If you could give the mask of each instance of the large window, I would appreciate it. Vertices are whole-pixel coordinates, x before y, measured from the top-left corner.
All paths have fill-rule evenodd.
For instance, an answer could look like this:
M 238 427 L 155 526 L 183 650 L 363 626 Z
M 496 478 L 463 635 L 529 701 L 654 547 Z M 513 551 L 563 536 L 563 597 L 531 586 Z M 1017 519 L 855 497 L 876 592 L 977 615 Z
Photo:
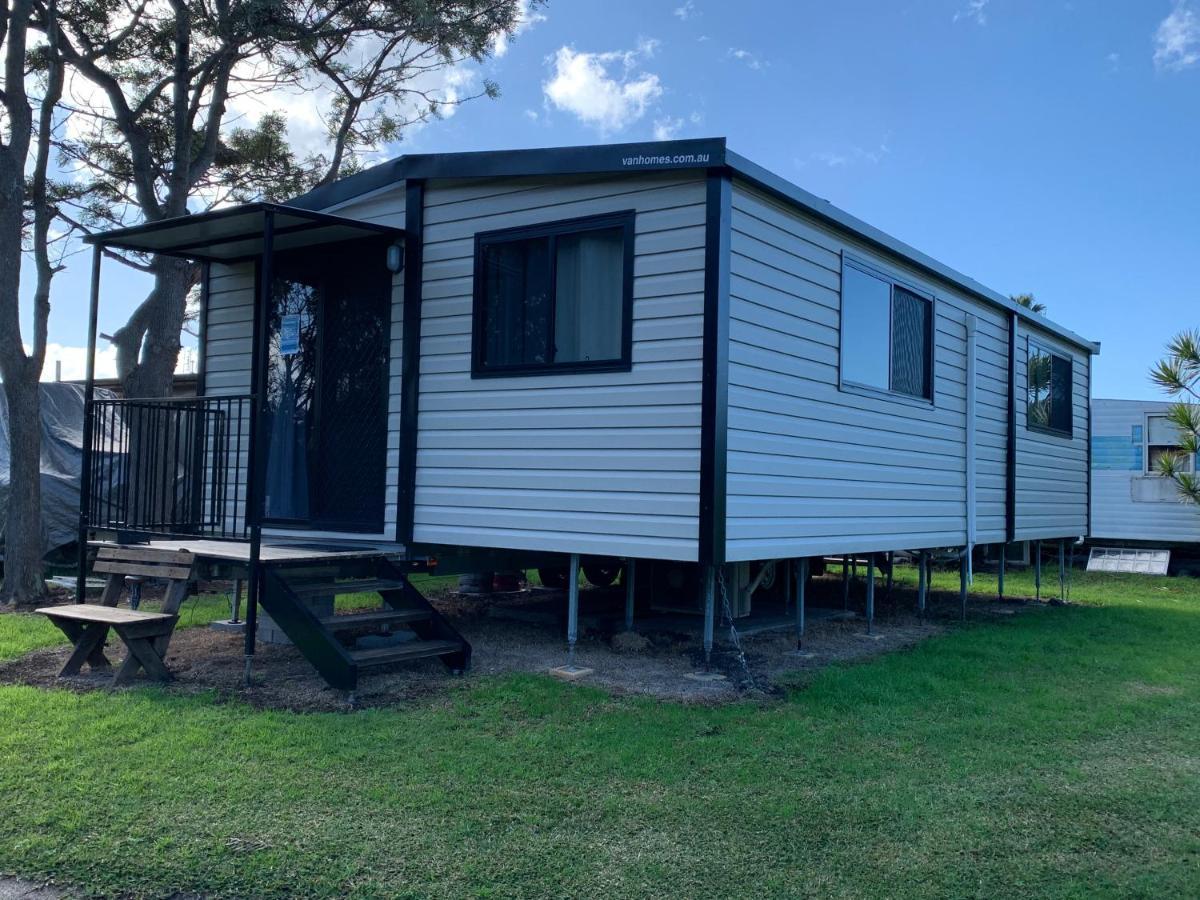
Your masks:
M 934 312 L 932 298 L 903 285 L 868 267 L 846 260 L 843 266 L 842 291 L 841 377 L 843 384 L 877 389 L 928 400 L 933 399 L 933 332 Z
M 1154 475 L 1160 474 L 1158 468 L 1160 460 L 1166 457 L 1175 457 L 1178 471 L 1189 473 L 1193 471 L 1194 459 L 1192 455 L 1184 453 L 1181 443 L 1182 438 L 1179 428 L 1166 415 L 1147 415 L 1145 431 L 1145 474 Z
M 476 241 L 473 370 L 476 376 L 527 374 L 560 371 L 629 369 L 631 358 L 634 212 L 622 213 L 481 234 Z
M 1072 402 L 1073 382 L 1073 364 L 1070 358 L 1030 340 L 1028 344 L 1027 361 L 1027 428 L 1071 437 L 1073 418 Z

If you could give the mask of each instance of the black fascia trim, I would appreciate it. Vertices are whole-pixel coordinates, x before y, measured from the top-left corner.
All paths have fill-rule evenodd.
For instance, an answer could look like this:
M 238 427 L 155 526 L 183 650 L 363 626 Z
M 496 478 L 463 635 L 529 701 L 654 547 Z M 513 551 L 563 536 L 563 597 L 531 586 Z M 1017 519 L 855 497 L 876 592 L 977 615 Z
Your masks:
M 636 210 L 629 209 L 615 212 L 475 233 L 473 272 L 472 340 L 471 378 L 491 378 L 609 372 L 626 372 L 632 369 L 633 297 L 636 226 Z M 615 359 L 492 366 L 483 366 L 485 343 L 485 280 L 482 276 L 483 249 L 486 245 L 545 237 L 556 237 L 612 228 L 621 227 L 623 234 L 622 314 L 621 356 Z
M 484 151 L 403 156 L 288 200 L 288 206 L 320 209 L 342 203 L 405 179 L 438 179 L 569 175 L 574 174 L 627 173 L 688 169 L 705 169 L 726 164 L 726 142 L 724 138 L 705 138 L 666 142 L 646 142 L 498 151 Z
M 1016 397 L 1016 354 L 1018 334 L 1018 315 L 1011 311 L 1009 318 L 1008 367 L 1007 383 L 1008 387 L 1005 498 L 1005 520 L 1006 542 L 1011 543 L 1016 540 L 1016 500 L 1017 434 Z
M 401 411 L 396 533 L 396 541 L 407 545 L 412 542 L 414 528 L 421 344 L 421 329 L 423 277 L 423 221 L 425 181 L 416 179 L 406 181 L 405 231 L 405 255 L 403 303 Z
M 721 566 L 726 560 L 729 305 L 732 179 L 729 169 L 711 169 L 707 175 L 706 210 L 701 439 L 698 553 L 701 565 Z

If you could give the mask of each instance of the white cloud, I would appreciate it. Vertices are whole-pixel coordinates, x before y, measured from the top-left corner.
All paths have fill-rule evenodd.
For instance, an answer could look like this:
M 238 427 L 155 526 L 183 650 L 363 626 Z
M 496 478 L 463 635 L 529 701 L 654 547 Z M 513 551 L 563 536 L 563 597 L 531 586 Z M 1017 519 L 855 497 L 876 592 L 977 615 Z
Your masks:
M 801 167 L 805 166 L 808 162 L 815 162 L 830 168 L 839 168 L 854 164 L 878 165 L 890 154 L 890 148 L 885 141 L 873 148 L 866 148 L 855 145 L 847 149 L 816 151 L 810 154 L 807 159 L 796 159 L 796 164 Z
M 653 126 L 654 140 L 663 141 L 673 140 L 678 134 L 684 123 L 683 118 L 666 116 L 660 119 L 656 119 Z
M 550 60 L 554 75 L 543 83 L 543 92 L 548 102 L 555 108 L 572 113 L 585 123 L 604 133 L 620 131 L 643 117 L 651 105 L 664 93 L 658 74 L 639 71 L 640 62 L 653 56 L 659 43 L 654 40 L 641 40 L 636 50 L 614 51 L 593 53 L 577 51 L 568 46 L 560 47 Z
M 698 14 L 693 0 L 687 0 L 684 4 L 675 8 L 674 15 L 682 21 L 686 21 Z
M 956 12 L 953 17 L 953 21 L 967 20 L 972 21 L 981 26 L 987 25 L 986 9 L 989 4 L 990 0 L 967 0 L 966 4 Z
M 1111 52 L 1106 55 L 1105 59 L 1109 66 L 1111 71 L 1115 72 L 1119 70 L 1121 59 L 1119 52 Z
M 496 36 L 493 41 L 493 54 L 498 58 L 503 57 L 508 51 L 510 41 L 535 25 L 546 20 L 546 15 L 540 12 L 534 12 L 531 8 L 531 0 L 522 0 L 521 7 L 517 17 L 517 23 L 512 36 L 501 34 Z
M 57 343 L 48 343 L 46 349 L 46 360 L 41 375 L 41 381 L 45 382 L 54 381 L 59 375 L 59 363 L 61 363 L 61 381 L 82 381 L 86 374 L 86 349 L 81 346 L 64 345 Z M 116 378 L 116 348 L 102 343 L 97 348 L 95 363 L 95 374 L 97 378 Z M 196 372 L 196 347 L 185 346 L 181 351 L 175 370 L 177 374 L 190 374 Z M 26 353 L 31 349 L 26 346 Z
M 539 114 L 536 110 L 528 108 L 524 110 L 524 116 L 529 120 L 536 123 L 539 119 Z
M 727 55 L 731 58 L 743 63 L 753 70 L 762 70 L 767 64 L 752 52 L 742 48 L 738 48 L 730 47 Z
M 1177 0 L 1175 7 L 1169 15 L 1160 23 L 1156 31 L 1154 40 L 1155 48 L 1153 58 L 1156 69 L 1168 71 L 1181 71 L 1200 62 L 1200 18 L 1185 0 Z

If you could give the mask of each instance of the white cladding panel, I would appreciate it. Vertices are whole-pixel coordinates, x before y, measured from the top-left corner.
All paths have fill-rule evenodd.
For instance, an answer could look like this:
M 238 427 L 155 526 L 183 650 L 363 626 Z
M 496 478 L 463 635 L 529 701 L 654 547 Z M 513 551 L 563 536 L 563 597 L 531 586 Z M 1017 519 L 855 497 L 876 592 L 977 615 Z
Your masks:
M 1089 381 L 1089 355 L 1023 320 L 1018 327 L 1016 347 L 1016 418 L 1017 422 L 1016 541 L 1086 536 L 1087 532 L 1088 503 Z M 1030 338 L 1051 351 L 1071 357 L 1073 375 L 1072 432 L 1069 437 L 1030 429 L 1027 424 L 1027 363 Z
M 426 543 L 692 560 L 697 554 L 706 187 L 699 172 L 628 176 L 429 183 L 426 192 L 415 540 Z M 562 374 L 475 379 L 470 374 L 475 233 L 631 209 L 636 211 L 632 368 L 630 372 Z
M 1164 402 L 1095 399 L 1092 406 L 1093 435 L 1092 440 L 1091 537 L 1099 539 L 1160 543 L 1200 542 L 1200 508 L 1180 502 L 1173 483 L 1157 475 L 1146 473 L 1145 455 L 1147 416 L 1164 414 L 1171 404 Z
M 744 183 L 734 181 L 731 244 L 727 556 L 735 560 L 962 545 L 967 539 L 967 316 L 976 319 L 975 478 L 976 544 L 1004 540 L 1009 314 L 928 277 Z M 867 262 L 935 297 L 934 404 L 886 394 L 839 388 L 839 360 L 842 254 Z

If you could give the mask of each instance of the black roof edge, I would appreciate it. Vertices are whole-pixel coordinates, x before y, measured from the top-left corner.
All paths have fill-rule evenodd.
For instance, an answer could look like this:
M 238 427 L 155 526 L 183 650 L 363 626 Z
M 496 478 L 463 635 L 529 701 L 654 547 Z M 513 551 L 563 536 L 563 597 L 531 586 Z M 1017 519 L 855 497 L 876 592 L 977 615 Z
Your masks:
M 826 223 L 914 266 L 919 270 L 1003 310 L 1016 313 L 1021 320 L 1092 354 L 1099 354 L 1100 346 L 1047 318 L 1037 314 L 962 273 L 942 263 L 727 148 L 725 137 L 592 145 L 529 149 L 404 155 L 288 200 L 286 206 L 319 211 L 407 179 L 469 178 L 618 173 L 673 170 L 728 168 L 734 175 L 803 210 Z
M 340 216 L 288 203 L 279 203 L 268 201 L 253 201 L 245 203 L 194 214 L 188 214 L 91 234 L 84 236 L 83 242 L 91 245 L 114 246 L 120 249 L 129 249 L 122 244 L 140 235 L 161 231 L 209 220 L 220 219 L 248 213 L 271 211 L 306 218 L 313 221 L 334 225 L 342 225 L 382 233 L 402 233 L 402 229 Z
M 315 189 L 288 201 L 288 205 L 302 208 L 321 209 L 341 203 L 407 178 L 417 179 L 589 174 L 720 167 L 725 165 L 726 141 L 723 137 L 673 141 L 591 145 L 500 151 L 484 151 L 405 155 Z

